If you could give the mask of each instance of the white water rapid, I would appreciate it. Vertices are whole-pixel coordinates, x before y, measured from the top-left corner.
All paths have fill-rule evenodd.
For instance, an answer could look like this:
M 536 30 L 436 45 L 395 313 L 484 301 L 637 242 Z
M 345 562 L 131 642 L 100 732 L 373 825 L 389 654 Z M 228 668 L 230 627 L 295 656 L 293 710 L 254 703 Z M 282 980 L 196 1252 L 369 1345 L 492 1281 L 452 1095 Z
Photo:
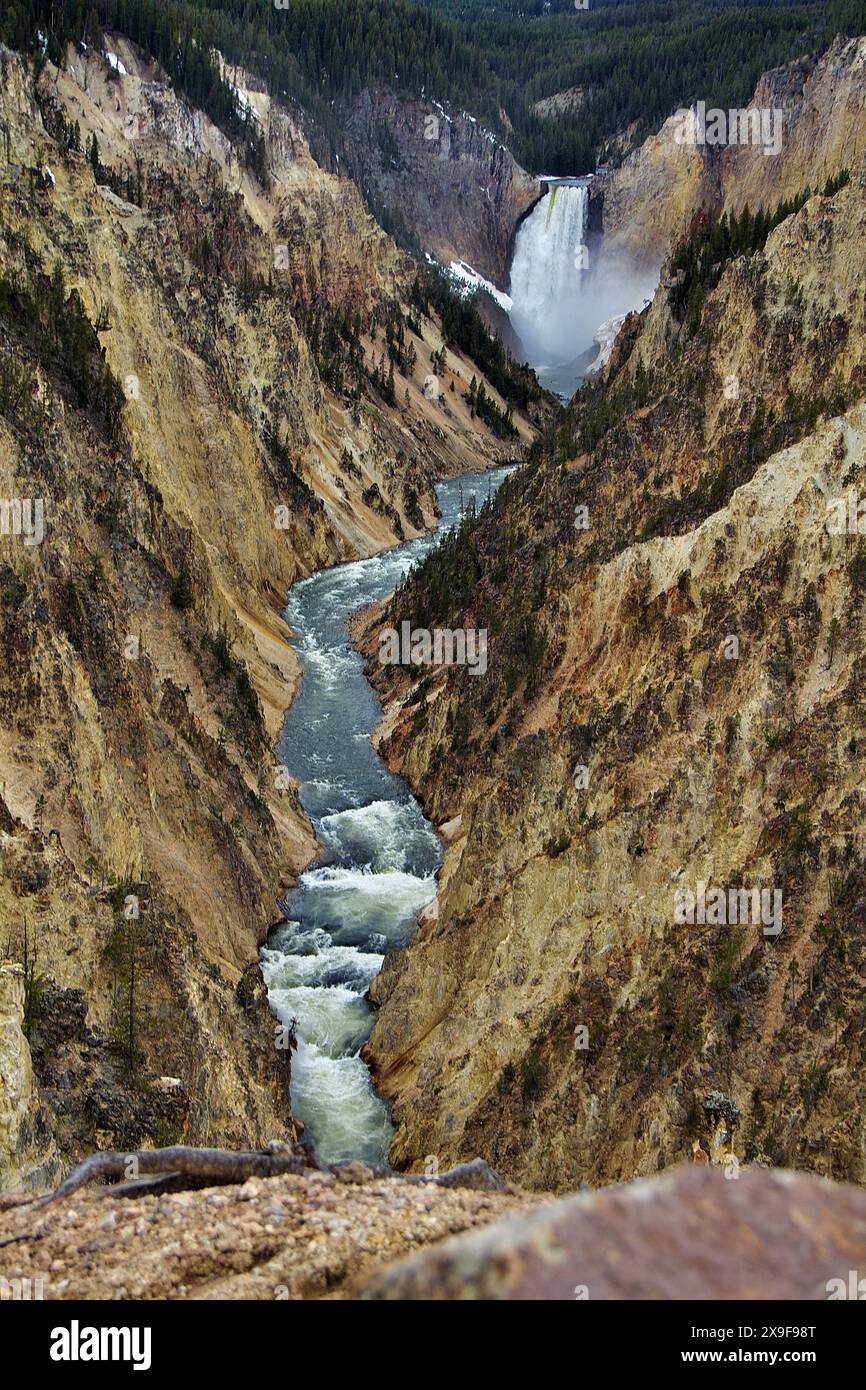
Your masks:
M 319 861 L 305 872 L 284 903 L 286 917 L 262 949 L 262 965 L 274 1011 L 284 1024 L 297 1023 L 298 1050 L 292 1056 L 292 1106 L 325 1161 L 358 1158 L 386 1162 L 392 1131 L 389 1107 L 375 1090 L 360 1050 L 372 1027 L 373 1013 L 364 996 L 386 953 L 409 943 L 418 911 L 435 896 L 440 841 L 404 782 L 389 771 L 373 748 L 370 736 L 381 715 L 379 703 L 366 679 L 362 660 L 348 644 L 347 621 L 356 608 L 386 596 L 413 564 L 426 556 L 438 537 L 459 521 L 470 498 L 480 505 L 494 493 L 510 469 L 449 479 L 437 488 L 442 515 L 439 530 L 371 558 L 328 569 L 298 583 L 291 592 L 286 612 L 303 666 L 303 681 L 286 720 L 281 742 L 282 763 L 301 781 L 300 798 L 316 829 L 321 849 Z

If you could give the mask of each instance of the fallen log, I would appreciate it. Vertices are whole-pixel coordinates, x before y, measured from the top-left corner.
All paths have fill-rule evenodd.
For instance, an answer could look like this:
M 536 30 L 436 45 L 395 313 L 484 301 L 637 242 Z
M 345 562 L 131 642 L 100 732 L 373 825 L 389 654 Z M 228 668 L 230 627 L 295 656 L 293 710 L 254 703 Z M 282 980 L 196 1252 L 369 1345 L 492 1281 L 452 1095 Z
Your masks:
M 178 1145 L 160 1149 L 124 1152 L 112 1151 L 95 1153 L 74 1168 L 56 1191 L 34 1199 L 38 1203 L 52 1202 L 68 1196 L 97 1179 L 128 1179 L 123 1195 L 132 1195 L 138 1178 L 156 1175 L 171 1182 L 173 1189 L 179 1186 L 235 1184 L 242 1183 L 251 1177 L 269 1177 L 289 1173 L 300 1173 L 312 1167 L 324 1167 L 316 1159 L 309 1146 L 299 1145 L 292 1146 L 276 1143 L 261 1151 L 231 1151 L 190 1147 Z M 141 1195 L 153 1190 L 152 1184 L 141 1184 Z
M 329 1165 L 322 1162 L 309 1140 L 302 1140 L 291 1145 L 276 1141 L 260 1151 L 233 1151 L 178 1146 L 131 1152 L 110 1151 L 95 1153 L 74 1168 L 55 1191 L 30 1199 L 34 1205 L 52 1203 L 70 1195 L 96 1180 L 119 1180 L 105 1190 L 111 1195 L 132 1198 L 200 1187 L 243 1183 L 251 1177 L 268 1178 L 285 1174 L 301 1174 L 312 1169 L 338 1176 L 347 1169 L 360 1169 L 365 1180 L 398 1178 L 406 1183 L 490 1191 L 504 1191 L 502 1179 L 480 1157 L 440 1175 L 401 1175 L 384 1165 L 371 1165 L 355 1162 Z

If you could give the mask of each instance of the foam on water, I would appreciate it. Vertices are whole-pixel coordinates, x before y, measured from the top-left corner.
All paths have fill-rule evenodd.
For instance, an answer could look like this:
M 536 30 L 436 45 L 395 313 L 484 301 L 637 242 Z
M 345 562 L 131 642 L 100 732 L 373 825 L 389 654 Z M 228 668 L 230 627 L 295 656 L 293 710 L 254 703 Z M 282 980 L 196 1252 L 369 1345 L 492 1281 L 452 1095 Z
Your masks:
M 305 872 L 283 905 L 287 920 L 274 930 L 262 952 L 262 966 L 273 1010 L 285 1024 L 296 1023 L 298 1048 L 292 1055 L 292 1104 L 325 1161 L 359 1157 L 374 1162 L 386 1162 L 392 1131 L 388 1106 L 376 1093 L 359 1052 L 372 1027 L 373 1013 L 364 996 L 387 951 L 408 942 L 419 910 L 434 898 L 441 851 L 439 840 L 403 781 L 389 771 L 373 748 L 369 736 L 379 720 L 380 706 L 365 677 L 361 659 L 348 644 L 347 623 L 359 606 L 383 598 L 434 543 L 429 535 L 372 558 L 324 571 L 294 586 L 285 611 L 303 667 L 302 685 L 289 713 L 280 744 L 281 761 L 301 783 L 300 798 L 316 828 L 322 850 L 318 864 Z M 458 521 L 461 508 L 474 494 L 480 504 L 510 469 L 451 480 L 438 488 L 443 530 Z
M 437 864 L 439 851 L 437 837 L 427 822 L 419 819 L 415 803 L 378 800 L 363 807 L 353 808 L 321 817 L 320 830 L 327 853 L 376 872 L 403 871 L 423 877 Z
M 262 954 L 263 969 L 270 987 L 275 989 L 303 985 L 327 987 L 339 984 L 350 985 L 357 990 L 364 990 L 381 966 L 381 950 L 361 951 L 356 946 L 335 944 L 330 933 L 321 929 L 310 932 L 276 937 L 280 944 L 273 949 L 265 949 Z
M 436 882 L 432 874 L 425 878 L 402 872 L 372 873 L 368 870 L 328 866 L 309 871 L 302 875 L 292 901 L 293 911 L 302 913 L 306 922 L 329 930 L 334 940 L 363 947 L 374 930 L 395 946 L 406 943 L 407 931 L 417 913 L 435 896 Z
M 317 986 L 298 986 L 288 989 L 272 989 L 271 996 L 273 1007 L 283 1022 L 289 1024 L 296 1019 L 304 1039 L 318 1048 L 325 1056 L 338 1057 L 356 1054 L 367 1035 L 367 1010 L 362 994 L 343 986 Z
M 368 1069 L 357 1054 L 334 1058 L 302 1038 L 292 1058 L 292 1098 L 294 1111 L 303 1117 L 309 1133 L 315 1139 L 321 1156 L 332 1163 L 355 1157 L 378 1164 L 386 1160 L 392 1132 L 389 1110 L 375 1092 Z

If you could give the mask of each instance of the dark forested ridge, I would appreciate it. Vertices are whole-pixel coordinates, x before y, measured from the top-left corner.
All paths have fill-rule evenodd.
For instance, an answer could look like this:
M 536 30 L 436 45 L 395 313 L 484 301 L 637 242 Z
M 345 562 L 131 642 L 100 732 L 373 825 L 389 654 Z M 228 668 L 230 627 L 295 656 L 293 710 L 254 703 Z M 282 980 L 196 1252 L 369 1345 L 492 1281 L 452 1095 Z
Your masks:
M 589 9 L 575 10 L 574 0 L 427 0 L 433 9 L 452 17 L 462 35 L 481 46 L 497 82 L 498 99 L 515 126 L 512 148 L 523 164 L 533 172 L 575 173 L 590 172 L 598 160 L 621 152 L 605 146 L 612 136 L 629 130 L 629 144 L 638 144 L 678 107 L 702 98 L 720 107 L 747 103 L 762 72 L 797 57 L 825 49 L 839 32 L 849 37 L 866 32 L 866 6 L 859 0 L 678 0 L 589 0 Z M 541 120 L 531 109 L 542 98 L 575 88 L 582 89 L 581 110 Z
M 506 139 L 518 159 L 533 172 L 582 173 L 623 148 L 609 143 L 623 133 L 635 144 L 678 106 L 702 98 L 717 106 L 747 102 L 762 70 L 827 46 L 838 32 L 850 36 L 866 31 L 866 0 L 590 0 L 588 10 L 575 10 L 573 0 L 498 0 L 268 0 L 10 0 L 0 16 L 0 37 L 17 48 L 33 47 L 37 28 L 48 36 L 50 56 L 58 56 L 60 43 L 103 27 L 120 29 L 156 56 L 190 97 L 245 139 L 256 161 L 255 132 L 246 128 L 228 86 L 220 83 L 208 53 L 213 48 L 266 79 L 274 90 L 303 103 L 335 150 L 340 151 L 340 120 L 334 104 L 376 84 L 452 102 L 481 116 Z M 582 90 L 580 110 L 542 117 L 532 109 L 541 98 L 576 87 Z

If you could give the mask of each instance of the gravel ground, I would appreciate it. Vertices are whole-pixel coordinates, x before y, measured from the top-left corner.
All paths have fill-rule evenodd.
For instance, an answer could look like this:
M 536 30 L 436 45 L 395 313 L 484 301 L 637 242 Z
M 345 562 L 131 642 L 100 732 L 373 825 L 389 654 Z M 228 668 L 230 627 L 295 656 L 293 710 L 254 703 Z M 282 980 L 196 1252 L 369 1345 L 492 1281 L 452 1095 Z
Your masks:
M 26 1204 L 20 1194 L 2 1201 L 13 1204 L 0 1214 L 0 1278 L 42 1280 L 45 1299 L 301 1299 L 348 1296 L 377 1269 L 440 1240 L 537 1207 L 544 1199 L 525 1194 L 485 1192 L 407 1184 L 396 1178 L 373 1179 L 359 1163 L 337 1177 L 321 1173 L 249 1180 L 242 1185 L 133 1199 L 112 1197 L 107 1189 L 93 1189 L 47 1205 Z

